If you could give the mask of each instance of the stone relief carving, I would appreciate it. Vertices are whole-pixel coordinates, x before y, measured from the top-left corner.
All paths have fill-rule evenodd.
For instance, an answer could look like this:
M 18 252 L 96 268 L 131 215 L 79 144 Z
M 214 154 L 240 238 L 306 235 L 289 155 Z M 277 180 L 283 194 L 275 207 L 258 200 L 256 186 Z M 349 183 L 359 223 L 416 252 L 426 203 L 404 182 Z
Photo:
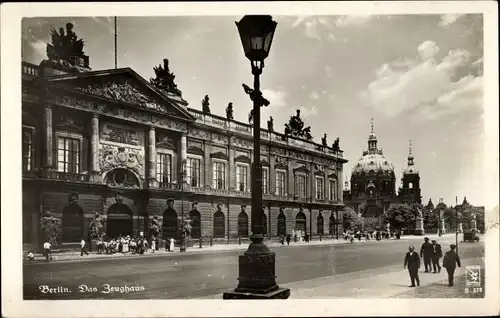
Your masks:
M 118 147 L 107 145 L 102 145 L 99 150 L 99 160 L 100 168 L 102 172 L 106 172 L 116 168 L 124 168 L 132 170 L 142 178 L 144 178 L 144 157 L 141 151 L 136 150 L 122 147 Z
M 77 131 L 82 131 L 84 127 L 82 123 L 68 116 L 62 115 L 56 120 L 55 126 L 59 128 Z
M 123 143 L 134 145 L 139 145 L 139 132 L 133 128 L 122 125 L 113 124 L 107 123 L 102 124 L 101 137 L 102 140 Z
M 56 96 L 55 99 L 56 103 L 71 107 L 76 107 L 99 113 L 105 114 L 113 117 L 125 119 L 125 120 L 137 122 L 148 125 L 154 124 L 161 128 L 166 128 L 183 132 L 187 131 L 187 125 L 184 123 L 175 121 L 165 118 L 160 118 L 146 113 L 121 108 L 107 104 L 108 105 L 102 104 L 87 100 L 74 98 L 69 96 Z
M 227 136 L 217 134 L 213 133 L 211 135 L 211 141 L 215 143 L 227 144 L 228 142 L 229 141 Z
M 287 159 L 282 157 L 276 157 L 275 162 L 275 169 L 287 169 Z
M 210 133 L 206 131 L 194 128 L 189 128 L 188 135 L 190 136 L 199 138 L 204 139 L 210 139 Z
M 234 140 L 234 144 L 241 147 L 248 148 L 253 148 L 253 143 L 251 141 L 243 139 L 235 138 Z
M 156 147 L 172 149 L 175 149 L 175 145 L 173 140 L 170 136 L 166 135 L 159 135 L 157 139 L 156 140 Z

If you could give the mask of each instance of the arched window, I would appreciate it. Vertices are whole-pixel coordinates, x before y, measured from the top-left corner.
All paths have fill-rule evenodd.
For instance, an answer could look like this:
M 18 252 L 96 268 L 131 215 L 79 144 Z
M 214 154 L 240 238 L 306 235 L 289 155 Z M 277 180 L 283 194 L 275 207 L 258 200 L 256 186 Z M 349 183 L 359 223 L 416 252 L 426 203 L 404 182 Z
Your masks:
M 335 224 L 336 220 L 332 210 L 332 213 L 329 219 L 329 233 L 330 235 L 334 235 L 335 233 L 335 226 L 336 226 Z
M 115 203 L 109 207 L 107 214 L 107 238 L 115 238 L 120 235 L 124 236 L 129 235 L 133 235 L 133 220 L 132 211 L 127 205 L 120 203 Z
M 304 233 L 306 233 L 307 227 L 307 222 L 305 214 L 302 212 L 298 212 L 296 216 L 296 226 L 295 226 L 297 231 L 301 231 Z
M 223 212 L 222 211 L 218 211 L 214 213 L 214 238 L 224 238 L 225 236 L 225 217 Z
M 324 233 L 324 222 L 322 214 L 319 214 L 317 220 L 317 231 L 318 235 L 323 235 Z
M 191 237 L 194 238 L 200 238 L 201 236 L 201 216 L 199 211 L 197 210 L 191 210 L 189 216 L 192 221 L 191 226 L 192 226 L 191 233 Z
M 63 209 L 62 218 L 62 242 L 67 243 L 79 242 L 83 238 L 84 216 L 83 209 L 79 205 L 75 203 L 71 203 Z
M 238 236 L 241 237 L 248 237 L 248 216 L 246 212 L 243 211 L 239 213 L 238 218 Z
M 412 189 L 413 187 L 413 183 L 411 182 L 410 181 L 408 185 L 409 189 Z
M 172 238 L 177 239 L 178 237 L 178 219 L 177 212 L 172 208 L 168 208 L 164 211 L 163 216 L 163 237 L 164 239 L 168 239 Z
M 121 168 L 117 168 L 107 173 L 104 181 L 107 185 L 111 187 L 130 188 L 139 188 L 139 181 L 135 175 L 130 171 L 126 169 Z
M 280 213 L 278 216 L 278 225 L 277 230 L 278 230 L 277 234 L 278 236 L 282 236 L 286 235 L 286 218 L 284 214 L 285 213 L 280 212 Z

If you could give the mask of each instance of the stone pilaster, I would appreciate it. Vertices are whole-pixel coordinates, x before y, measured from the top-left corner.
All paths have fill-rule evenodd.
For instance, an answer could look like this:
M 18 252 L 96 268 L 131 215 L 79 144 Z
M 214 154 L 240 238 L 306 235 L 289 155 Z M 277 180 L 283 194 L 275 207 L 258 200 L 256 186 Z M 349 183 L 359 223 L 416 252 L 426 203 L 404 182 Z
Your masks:
M 272 194 L 276 194 L 276 180 L 275 161 L 275 157 L 274 155 L 270 155 L 269 158 L 269 175 L 268 173 L 269 193 Z
M 212 179 L 212 175 L 211 156 L 210 158 L 211 150 L 211 144 L 207 141 L 205 142 L 204 157 L 204 167 L 205 165 L 204 174 L 204 186 L 206 187 L 210 186 L 211 187 L 213 182 Z
M 99 182 L 101 178 L 100 177 L 99 154 L 99 120 L 97 114 L 93 114 L 91 121 L 91 137 L 90 141 L 91 145 L 91 158 L 90 177 L 91 182 Z
M 308 178 L 308 183 L 307 187 L 308 187 L 307 191 L 306 196 L 312 198 L 313 200 L 316 199 L 316 178 L 315 171 L 316 173 L 315 165 L 314 163 L 310 163 L 310 168 L 311 166 L 310 172 Z
M 337 170 L 337 176 L 336 187 L 337 195 L 336 197 L 338 201 L 343 202 L 343 190 L 342 192 L 343 187 L 342 183 L 343 177 L 343 171 L 341 170 Z
M 229 176 L 228 185 L 229 183 L 229 189 L 232 190 L 236 189 L 236 165 L 234 160 L 235 158 L 235 149 L 231 147 L 231 144 L 229 144 L 229 160 L 228 164 Z
M 324 190 L 323 188 L 324 198 L 325 200 L 329 200 L 330 199 L 329 194 L 329 170 L 325 165 L 324 170 Z
M 187 175 L 183 174 L 183 169 L 186 169 L 187 161 L 187 136 L 184 132 L 181 136 L 180 143 L 179 169 L 178 169 L 181 173 L 181 177 L 183 179 L 178 181 L 186 183 L 186 179 Z
M 45 155 L 43 164 L 45 170 L 53 170 L 53 150 L 54 152 L 53 143 L 53 120 L 52 109 L 50 105 L 46 105 L 44 111 L 44 141 Z
M 292 199 L 295 197 L 295 178 L 293 168 L 293 161 L 290 159 L 287 160 L 288 164 L 288 168 L 287 177 L 288 178 L 287 190 L 288 197 Z
M 148 168 L 148 173 L 147 178 L 149 187 L 158 187 L 158 181 L 156 177 L 156 133 L 154 127 L 150 127 L 148 134 L 148 146 L 147 150 L 148 150 L 147 156 Z

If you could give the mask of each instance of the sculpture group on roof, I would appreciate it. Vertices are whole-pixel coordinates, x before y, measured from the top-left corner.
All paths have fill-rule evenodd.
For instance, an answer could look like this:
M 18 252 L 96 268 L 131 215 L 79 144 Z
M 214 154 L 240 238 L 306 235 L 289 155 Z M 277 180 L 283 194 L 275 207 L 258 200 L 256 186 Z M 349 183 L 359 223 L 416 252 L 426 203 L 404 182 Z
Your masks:
M 304 128 L 305 124 L 304 123 L 300 117 L 300 110 L 298 109 L 295 116 L 291 116 L 289 122 L 285 123 L 285 127 L 284 132 L 285 136 L 291 136 L 299 138 L 308 140 L 309 141 L 313 139 L 313 138 L 310 132 L 312 127 L 308 126 Z
M 57 61 L 64 61 L 73 66 L 78 66 L 89 67 L 89 57 L 85 55 L 83 51 L 84 43 L 83 39 L 78 39 L 76 34 L 73 30 L 74 25 L 71 23 L 66 23 L 66 31 L 61 27 L 58 32 L 54 29 L 51 30 L 51 36 L 52 44 L 47 44 L 47 55 L 50 60 Z
M 152 68 L 155 72 L 156 78 L 151 78 L 150 83 L 161 90 L 164 90 L 165 92 L 170 93 L 177 96 L 182 97 L 182 93 L 177 87 L 174 81 L 176 76 L 170 71 L 169 66 L 169 59 L 163 59 L 164 64 L 162 68 L 161 64 L 157 67 Z

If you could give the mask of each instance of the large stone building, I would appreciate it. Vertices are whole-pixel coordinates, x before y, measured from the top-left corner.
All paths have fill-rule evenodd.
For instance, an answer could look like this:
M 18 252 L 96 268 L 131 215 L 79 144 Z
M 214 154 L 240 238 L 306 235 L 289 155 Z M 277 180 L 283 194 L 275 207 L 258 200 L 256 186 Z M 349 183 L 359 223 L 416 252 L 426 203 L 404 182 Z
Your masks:
M 204 111 L 189 108 L 176 84 L 166 59 L 163 66 L 155 68 L 156 78 L 148 82 L 130 68 L 91 71 L 88 57 L 83 54 L 83 44 L 77 37 L 68 23 L 66 33 L 53 31 L 51 44 L 46 45 L 48 58 L 38 66 L 23 62 L 22 104 L 23 180 L 23 239 L 25 244 L 40 246 L 41 233 L 40 224 L 42 216 L 47 212 L 62 220 L 62 244 L 71 244 L 89 236 L 89 225 L 96 212 L 104 218 L 104 232 L 110 237 L 125 234 L 148 236 L 153 217 L 157 216 L 161 223 L 163 237 L 179 237 L 180 220 L 184 215 L 193 218 L 193 239 L 213 237 L 216 243 L 226 243 L 251 234 L 250 169 L 252 162 L 252 126 L 232 119 L 210 114 L 208 96 L 203 102 Z M 261 162 L 264 168 L 263 181 L 266 233 L 271 238 L 300 229 L 312 235 L 333 235 L 342 228 L 341 215 L 338 211 L 343 207 L 341 185 L 344 160 L 342 150 L 262 129 Z M 174 198 L 173 209 L 167 209 L 167 201 Z
M 407 161 L 407 165 L 403 172 L 401 183 L 398 193 L 396 193 L 396 177 L 393 165 L 384 154 L 382 149 L 378 147 L 378 140 L 375 134 L 372 119 L 371 128 L 371 132 L 368 139 L 368 149 L 363 152 L 362 156 L 358 161 L 352 170 L 349 190 L 349 182 L 345 181 L 344 196 L 344 202 L 347 206 L 351 206 L 356 212 L 364 218 L 364 225 L 366 229 L 371 229 L 377 226 L 382 226 L 379 218 L 383 213 L 393 203 L 421 204 L 421 200 L 420 179 L 419 172 L 414 163 L 414 158 L 411 151 L 411 143 Z

